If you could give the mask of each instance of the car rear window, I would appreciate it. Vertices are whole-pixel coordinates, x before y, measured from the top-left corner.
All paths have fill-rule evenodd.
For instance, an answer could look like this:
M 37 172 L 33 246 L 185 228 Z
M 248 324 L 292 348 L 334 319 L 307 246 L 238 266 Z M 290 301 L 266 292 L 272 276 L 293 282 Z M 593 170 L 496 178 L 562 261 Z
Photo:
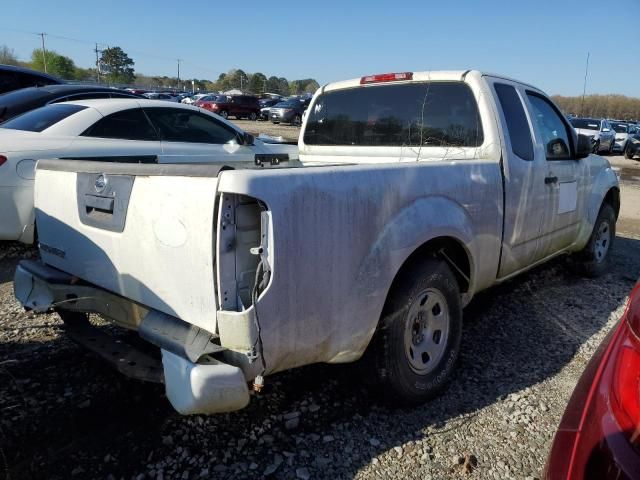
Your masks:
M 574 118 L 570 120 L 570 122 L 574 128 L 594 130 L 599 130 L 601 121 L 593 119 L 580 119 Z
M 368 86 L 327 92 L 317 99 L 310 112 L 304 136 L 304 142 L 309 145 L 370 146 L 462 146 L 475 147 L 483 144 L 483 132 L 476 101 L 469 87 L 461 82 L 424 82 L 416 83 Z
M 0 128 L 37 132 L 41 132 L 68 117 L 88 107 L 79 105 L 57 104 L 52 104 L 25 113 L 0 124 Z

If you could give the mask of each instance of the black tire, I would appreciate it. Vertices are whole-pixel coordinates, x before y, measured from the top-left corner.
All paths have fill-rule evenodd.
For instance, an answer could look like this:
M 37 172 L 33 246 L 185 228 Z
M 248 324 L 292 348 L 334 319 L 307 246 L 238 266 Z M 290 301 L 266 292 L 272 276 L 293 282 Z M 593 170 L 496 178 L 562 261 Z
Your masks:
M 273 121 L 272 123 L 275 124 L 279 124 L 280 122 Z
M 612 140 L 609 147 L 608 154 L 611 155 L 614 153 L 615 143 L 615 142 L 616 141 Z
M 630 160 L 633 159 L 634 155 L 630 148 L 628 146 L 625 150 L 624 154 L 625 158 Z
M 300 115 L 296 114 L 293 119 L 291 123 L 292 126 L 300 126 L 302 120 Z
M 593 152 L 591 153 L 598 154 L 599 152 L 600 146 L 600 142 L 598 141 L 596 141 L 593 147 Z
M 374 380 L 384 395 L 395 403 L 414 405 L 425 402 L 440 393 L 451 379 L 459 352 L 462 330 L 462 311 L 459 288 L 455 277 L 445 262 L 433 257 L 403 274 L 390 293 L 383 312 L 379 328 L 374 337 L 368 357 L 373 367 Z M 419 351 L 425 343 L 432 345 L 433 359 L 428 353 Z M 446 328 L 436 331 L 438 319 L 442 313 L 446 321 L 440 320 Z M 440 313 L 435 313 L 436 306 Z
M 582 275 L 593 278 L 601 275 L 606 272 L 610 264 L 611 252 L 614 245 L 615 237 L 616 219 L 613 207 L 608 203 L 604 203 L 601 208 L 595 223 L 594 228 L 587 244 L 583 250 L 573 255 L 571 259 L 575 271 Z
M 226 119 L 228 118 L 228 112 L 223 110 L 218 114 L 222 117 Z
M 257 114 L 255 112 L 251 112 L 248 118 L 252 121 L 256 121 L 257 119 Z
M 85 313 L 61 309 L 56 309 L 56 311 L 64 323 L 66 327 L 72 327 L 84 325 L 88 325 L 88 314 Z

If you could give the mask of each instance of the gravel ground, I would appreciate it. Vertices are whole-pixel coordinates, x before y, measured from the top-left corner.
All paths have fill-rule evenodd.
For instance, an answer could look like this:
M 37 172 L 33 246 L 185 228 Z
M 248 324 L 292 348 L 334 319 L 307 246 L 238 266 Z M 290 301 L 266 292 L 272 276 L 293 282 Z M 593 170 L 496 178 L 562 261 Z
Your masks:
M 623 178 L 623 208 L 610 273 L 596 280 L 586 279 L 570 274 L 562 258 L 479 295 L 466 310 L 460 364 L 450 388 L 440 397 L 419 408 L 398 409 L 381 402 L 361 383 L 360 365 L 316 365 L 268 377 L 266 389 L 243 411 L 226 415 L 181 417 L 172 410 L 160 386 L 128 380 L 66 338 L 56 315 L 36 316 L 23 312 L 13 297 L 11 278 L 18 259 L 38 254 L 15 243 L 0 243 L 0 472 L 7 478 L 83 478 L 132 479 L 259 478 L 265 476 L 282 479 L 331 478 L 433 478 L 540 478 L 553 435 L 573 388 L 592 353 L 621 316 L 628 293 L 640 275 L 640 229 L 633 205 L 640 205 L 640 190 L 633 175 L 640 172 L 635 163 L 614 158 Z

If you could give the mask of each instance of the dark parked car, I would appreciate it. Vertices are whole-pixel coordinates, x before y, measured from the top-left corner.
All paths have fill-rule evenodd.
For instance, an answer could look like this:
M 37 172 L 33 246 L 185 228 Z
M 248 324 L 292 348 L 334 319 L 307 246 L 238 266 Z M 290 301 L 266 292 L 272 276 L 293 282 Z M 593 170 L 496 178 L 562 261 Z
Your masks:
M 146 98 L 127 91 L 106 87 L 83 85 L 75 85 L 65 84 L 63 85 L 51 85 L 43 87 L 33 87 L 17 90 L 0 95 L 0 122 L 1 122 L 20 114 L 48 104 L 67 101 L 106 98 Z
M 270 108 L 278 103 L 280 103 L 282 100 L 278 98 L 265 98 L 259 100 L 260 112 L 260 119 L 267 120 L 269 119 Z
M 0 65 L 0 94 L 28 87 L 35 87 L 48 85 L 63 84 L 63 80 L 57 78 L 41 72 L 21 67 L 6 65 Z
M 640 154 L 640 126 L 638 126 L 633 133 L 629 135 L 624 152 L 625 157 L 628 159 L 632 159 Z
M 195 105 L 204 108 L 225 118 L 229 116 L 234 116 L 238 119 L 245 118 L 255 121 L 260 113 L 260 108 L 257 97 L 249 95 L 237 95 L 231 96 L 219 95 L 214 98 L 209 100 L 202 99 L 197 101 Z
M 311 98 L 292 98 L 277 104 L 270 109 L 270 118 L 273 123 L 289 123 L 298 126 L 302 124 L 302 116 L 304 112 L 310 104 Z
M 638 436 L 640 421 L 640 283 L 631 292 L 626 310 L 619 323 L 604 340 L 592 358 L 576 387 L 566 409 L 553 442 L 546 468 L 547 480 L 563 479 L 640 479 L 640 442 Z

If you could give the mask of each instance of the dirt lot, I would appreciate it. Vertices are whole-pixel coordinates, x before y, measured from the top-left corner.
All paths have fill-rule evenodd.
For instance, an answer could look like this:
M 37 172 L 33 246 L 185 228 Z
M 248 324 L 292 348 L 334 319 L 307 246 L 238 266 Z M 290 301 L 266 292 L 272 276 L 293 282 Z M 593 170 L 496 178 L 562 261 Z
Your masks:
M 18 259 L 37 254 L 14 243 L 0 244 L 0 478 L 137 478 L 300 478 L 531 478 L 540 477 L 552 437 L 575 383 L 596 347 L 622 314 L 625 299 L 640 274 L 640 164 L 610 156 L 622 175 L 622 207 L 611 272 L 594 281 L 570 274 L 561 258 L 477 297 L 466 310 L 462 354 L 457 375 L 445 394 L 420 408 L 396 409 L 380 402 L 362 384 L 357 367 L 317 365 L 269 377 L 265 393 L 253 398 L 249 407 L 241 412 L 209 417 L 181 417 L 170 408 L 161 387 L 126 379 L 66 338 L 56 315 L 35 316 L 24 313 L 13 298 L 11 277 Z M 476 458 L 478 467 L 467 477 L 458 463 L 465 458 Z M 254 134 L 265 130 L 266 122 L 237 122 Z M 244 124 L 254 123 L 256 131 Z
M 239 126 L 239 127 L 255 136 L 262 134 L 266 134 L 272 136 L 277 137 L 281 136 L 285 141 L 297 141 L 299 134 L 301 128 L 286 124 L 274 124 L 269 121 L 261 121 L 239 120 L 232 119 L 231 121 Z

